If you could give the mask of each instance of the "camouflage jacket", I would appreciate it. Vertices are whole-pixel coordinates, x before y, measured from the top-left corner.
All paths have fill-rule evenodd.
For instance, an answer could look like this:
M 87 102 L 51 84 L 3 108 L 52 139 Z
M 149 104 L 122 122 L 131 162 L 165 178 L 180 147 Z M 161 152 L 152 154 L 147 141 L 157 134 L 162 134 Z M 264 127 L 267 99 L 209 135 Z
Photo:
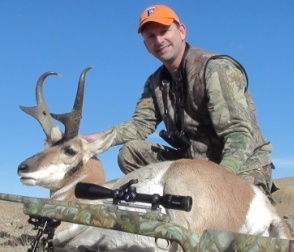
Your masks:
M 193 158 L 210 160 L 230 168 L 235 172 L 251 169 L 255 169 L 271 163 L 270 157 L 271 145 L 264 139 L 256 121 L 255 107 L 247 88 L 247 77 L 245 71 L 241 65 L 230 57 L 216 54 L 192 47 L 187 44 L 186 51 L 179 70 L 172 74 L 167 100 L 168 114 L 166 118 L 162 90 L 162 77 L 165 70 L 164 66 L 159 67 L 146 81 L 142 95 L 137 104 L 133 117 L 129 120 L 113 127 L 110 131 L 114 131 L 116 136 L 112 145 L 116 145 L 137 139 L 146 139 L 148 135 L 154 132 L 159 123 L 164 121 L 166 127 L 170 129 L 176 127 L 177 121 L 176 103 L 179 87 L 183 87 L 183 93 L 179 94 L 183 97 L 184 109 L 183 130 L 192 142 L 189 152 Z

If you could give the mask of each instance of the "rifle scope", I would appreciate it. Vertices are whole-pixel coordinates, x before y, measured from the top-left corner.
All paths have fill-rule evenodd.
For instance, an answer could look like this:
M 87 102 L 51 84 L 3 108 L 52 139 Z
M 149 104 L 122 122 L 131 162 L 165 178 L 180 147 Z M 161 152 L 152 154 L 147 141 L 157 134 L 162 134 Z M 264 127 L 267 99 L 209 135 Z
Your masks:
M 123 188 L 125 190 L 117 189 L 113 190 L 105 187 L 94 184 L 79 182 L 75 188 L 75 195 L 77 198 L 90 199 L 90 200 L 101 199 L 114 198 L 114 204 L 116 204 L 122 200 L 128 202 L 141 202 L 148 203 L 152 204 L 152 209 L 156 206 L 161 205 L 166 208 L 171 209 L 179 210 L 190 211 L 192 207 L 192 197 L 188 196 L 182 196 L 167 194 L 161 196 L 158 194 L 147 194 L 137 193 L 134 187 L 128 187 L 127 189 Z

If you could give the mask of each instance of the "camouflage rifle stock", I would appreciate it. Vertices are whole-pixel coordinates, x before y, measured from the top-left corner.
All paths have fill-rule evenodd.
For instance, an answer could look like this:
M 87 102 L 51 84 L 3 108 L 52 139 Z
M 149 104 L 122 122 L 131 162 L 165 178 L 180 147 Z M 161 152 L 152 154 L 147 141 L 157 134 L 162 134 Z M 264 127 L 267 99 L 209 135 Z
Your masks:
M 49 218 L 62 221 L 110 229 L 142 235 L 166 239 L 179 243 L 186 252 L 211 251 L 281 251 L 279 252 L 288 251 L 293 241 L 274 238 L 269 238 L 258 236 L 239 234 L 217 231 L 208 230 L 202 233 L 194 233 L 172 222 L 167 215 L 159 213 L 155 211 L 148 211 L 147 213 L 121 210 L 116 206 L 108 206 L 101 204 L 97 205 L 83 204 L 73 204 L 62 201 L 58 201 L 50 199 L 28 197 L 24 196 L 0 193 L 0 200 L 22 203 L 24 207 L 24 213 L 31 216 Z

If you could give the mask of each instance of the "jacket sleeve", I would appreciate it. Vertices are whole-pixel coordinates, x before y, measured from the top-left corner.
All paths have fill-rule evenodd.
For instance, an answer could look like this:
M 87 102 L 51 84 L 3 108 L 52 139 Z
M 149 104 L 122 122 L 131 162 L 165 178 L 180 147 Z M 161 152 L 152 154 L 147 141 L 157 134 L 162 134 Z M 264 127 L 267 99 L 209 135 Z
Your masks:
M 253 125 L 251 124 L 250 115 L 251 111 L 248 105 L 245 95 L 247 84 L 247 80 L 244 72 L 240 69 L 228 59 L 213 59 L 208 62 L 205 76 L 206 80 L 206 88 L 208 99 L 208 107 L 213 125 L 216 132 L 219 137 L 223 142 L 224 146 L 221 163 L 220 164 L 231 169 L 235 172 L 238 172 L 253 151 L 253 147 L 251 143 L 253 142 Z
M 156 130 L 157 125 L 161 122 L 161 117 L 158 111 L 155 99 L 152 91 L 150 86 L 153 78 L 149 77 L 146 82 L 144 86 L 144 90 L 141 97 L 138 101 L 136 106 L 135 111 L 131 119 L 112 127 L 110 130 L 115 130 L 115 137 L 112 146 L 122 144 L 131 140 L 145 139 Z

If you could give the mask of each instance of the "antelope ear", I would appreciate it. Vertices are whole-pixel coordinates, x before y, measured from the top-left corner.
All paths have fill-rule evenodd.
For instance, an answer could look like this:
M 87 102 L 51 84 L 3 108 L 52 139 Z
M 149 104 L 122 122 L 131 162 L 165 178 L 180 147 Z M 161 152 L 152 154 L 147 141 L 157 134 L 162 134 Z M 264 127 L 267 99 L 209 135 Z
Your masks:
M 87 140 L 83 139 L 84 144 L 85 142 L 87 152 L 88 154 L 88 158 L 90 158 L 100 153 L 102 153 L 106 151 L 111 147 L 114 142 L 116 136 L 116 132 L 114 128 L 110 128 L 112 129 L 106 131 L 104 135 L 98 139 L 92 142 L 88 142 Z

